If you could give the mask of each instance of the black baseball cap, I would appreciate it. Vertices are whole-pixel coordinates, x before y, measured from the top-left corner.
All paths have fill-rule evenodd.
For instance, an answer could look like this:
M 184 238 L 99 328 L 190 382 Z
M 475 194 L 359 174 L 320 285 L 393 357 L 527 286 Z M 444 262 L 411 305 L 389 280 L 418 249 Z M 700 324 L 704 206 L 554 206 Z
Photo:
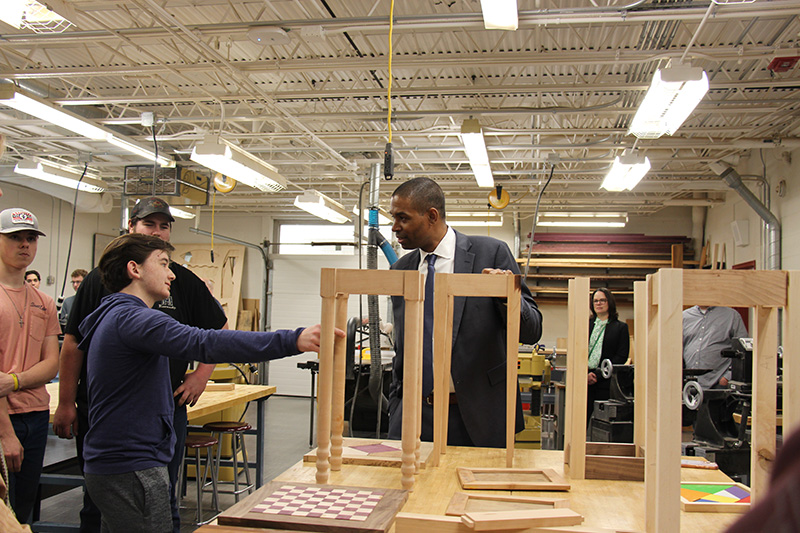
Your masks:
M 167 217 L 170 222 L 174 222 L 174 218 L 170 212 L 169 205 L 162 199 L 155 197 L 148 197 L 138 200 L 137 202 L 131 210 L 130 215 L 130 219 L 143 219 L 150 215 L 158 213 Z

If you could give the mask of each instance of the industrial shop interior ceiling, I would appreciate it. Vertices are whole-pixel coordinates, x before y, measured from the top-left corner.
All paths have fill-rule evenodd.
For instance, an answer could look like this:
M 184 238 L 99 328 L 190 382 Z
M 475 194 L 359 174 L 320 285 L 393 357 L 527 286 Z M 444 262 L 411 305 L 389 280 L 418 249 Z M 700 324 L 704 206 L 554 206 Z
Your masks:
M 259 213 L 283 220 L 319 220 L 295 204 L 313 196 L 347 216 L 373 164 L 382 163 L 388 138 L 387 111 L 390 48 L 394 182 L 427 175 L 443 185 L 451 212 L 486 212 L 491 187 L 478 187 L 476 161 L 465 151 L 466 133 L 481 132 L 488 156 L 489 178 L 511 198 L 504 212 L 532 221 L 538 192 L 553 169 L 553 179 L 541 201 L 540 212 L 606 211 L 634 216 L 654 213 L 668 206 L 708 206 L 720 203 L 726 186 L 708 166 L 721 160 L 733 165 L 765 148 L 798 146 L 800 4 L 796 0 L 591 2 L 583 0 L 519 0 L 517 29 L 486 29 L 480 0 L 409 0 L 395 3 L 392 43 L 389 39 L 389 0 L 211 0 L 50 1 L 51 16 L 25 11 L 37 2 L 23 1 L 14 21 L 9 9 L 0 25 L 0 128 L 6 147 L 0 163 L 0 179 L 29 183 L 53 167 L 64 180 L 87 169 L 86 181 L 118 203 L 125 186 L 125 166 L 138 166 L 137 176 L 158 156 L 157 174 L 203 177 L 180 182 L 179 190 L 206 187 L 227 167 L 238 186 L 214 199 L 216 212 Z M 680 127 L 664 126 L 666 133 L 645 131 L 633 120 L 654 78 L 668 81 L 674 66 L 708 89 Z M 615 161 L 630 158 L 650 164 L 639 184 L 600 188 Z M 35 106 L 50 108 L 58 118 L 42 118 Z M 381 191 L 384 208 L 394 186 L 386 184 Z

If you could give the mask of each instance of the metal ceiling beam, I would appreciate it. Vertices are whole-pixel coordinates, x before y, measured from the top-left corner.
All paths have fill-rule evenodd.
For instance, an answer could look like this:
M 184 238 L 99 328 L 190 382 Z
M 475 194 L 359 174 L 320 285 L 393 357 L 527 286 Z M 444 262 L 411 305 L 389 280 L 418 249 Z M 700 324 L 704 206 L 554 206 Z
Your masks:
M 422 60 L 427 68 L 455 68 L 494 67 L 526 65 L 530 67 L 577 65 L 611 65 L 643 63 L 674 57 L 679 58 L 681 53 L 656 50 L 615 50 L 591 51 L 578 50 L 546 52 L 513 51 L 500 53 L 467 53 L 454 56 L 443 56 L 436 54 L 424 54 L 409 56 L 396 55 L 393 59 L 393 69 L 418 69 Z M 194 74 L 211 72 L 225 66 L 223 62 L 204 62 L 192 64 L 111 65 L 91 66 L 27 68 L 23 70 L 5 68 L 0 70 L 0 76 L 11 80 L 65 78 L 92 76 L 152 76 L 158 74 L 170 74 L 171 68 L 180 67 L 182 74 Z M 261 75 L 268 73 L 303 72 L 331 72 L 383 70 L 387 65 L 387 59 L 381 56 L 375 57 L 364 56 L 320 59 L 244 60 L 235 62 L 236 70 L 244 74 Z M 748 47 L 746 52 L 740 53 L 739 48 L 730 46 L 704 50 L 700 53 L 704 59 L 715 61 L 737 61 L 741 59 L 763 59 L 775 57 L 775 47 L 762 46 Z
M 611 6 L 606 7 L 532 10 L 521 10 L 518 15 L 520 29 L 542 26 L 558 26 L 572 24 L 599 24 L 620 23 L 637 27 L 646 22 L 672 21 L 693 22 L 702 20 L 707 10 L 708 3 L 696 5 L 662 4 L 646 4 L 632 10 Z M 387 34 L 389 27 L 386 16 L 369 17 L 347 17 L 269 21 L 246 21 L 231 23 L 185 25 L 190 31 L 207 34 L 226 35 L 244 33 L 253 27 L 276 27 L 291 30 L 320 26 L 327 32 L 370 33 Z M 438 14 L 395 16 L 394 32 L 417 31 L 438 31 L 446 29 L 484 29 L 482 13 L 443 13 Z M 714 20 L 737 20 L 754 17 L 780 17 L 800 14 L 800 7 L 795 0 L 772 0 L 766 9 L 763 3 L 751 4 L 732 4 L 719 7 L 714 14 Z M 119 28 L 118 32 L 128 38 L 146 38 L 169 37 L 170 33 L 163 28 Z M 60 34 L 59 41 L 85 41 L 91 39 L 106 39 L 108 35 L 100 31 L 78 31 Z M 0 38 L 17 44 L 41 41 L 42 35 L 26 35 L 2 34 Z M 163 9 L 174 9 L 182 6 L 180 2 L 163 2 Z M 79 1 L 73 1 L 78 11 L 90 11 Z M 106 7 L 116 7 L 115 3 L 107 3 Z M 220 2 L 216 5 L 228 5 L 230 2 Z M 198 8 L 198 4 L 192 3 L 191 7 Z

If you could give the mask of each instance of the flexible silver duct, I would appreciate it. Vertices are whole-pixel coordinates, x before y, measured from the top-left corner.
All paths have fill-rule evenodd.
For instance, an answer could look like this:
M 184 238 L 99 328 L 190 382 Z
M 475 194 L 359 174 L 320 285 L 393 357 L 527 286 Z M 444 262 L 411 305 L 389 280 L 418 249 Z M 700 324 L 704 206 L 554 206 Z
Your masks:
M 740 175 L 731 167 L 723 163 L 718 162 L 710 165 L 711 169 L 717 174 L 733 189 L 738 193 L 747 204 L 751 206 L 767 225 L 767 241 L 766 245 L 767 255 L 766 268 L 770 270 L 779 270 L 781 266 L 781 226 L 778 219 L 743 183 Z

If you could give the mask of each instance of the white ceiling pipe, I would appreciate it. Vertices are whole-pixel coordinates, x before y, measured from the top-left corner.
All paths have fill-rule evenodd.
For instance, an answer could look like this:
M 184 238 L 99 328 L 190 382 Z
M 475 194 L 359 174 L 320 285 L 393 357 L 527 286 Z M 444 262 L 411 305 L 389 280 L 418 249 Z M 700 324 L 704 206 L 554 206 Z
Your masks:
M 43 182 L 34 178 L 22 177 L 2 177 L 0 181 L 11 184 L 29 188 L 67 202 L 71 204 L 75 203 L 75 191 L 72 189 L 53 184 Z M 109 192 L 98 193 L 93 193 L 79 192 L 77 196 L 77 211 L 83 213 L 107 213 L 111 211 L 113 204 L 112 196 Z

